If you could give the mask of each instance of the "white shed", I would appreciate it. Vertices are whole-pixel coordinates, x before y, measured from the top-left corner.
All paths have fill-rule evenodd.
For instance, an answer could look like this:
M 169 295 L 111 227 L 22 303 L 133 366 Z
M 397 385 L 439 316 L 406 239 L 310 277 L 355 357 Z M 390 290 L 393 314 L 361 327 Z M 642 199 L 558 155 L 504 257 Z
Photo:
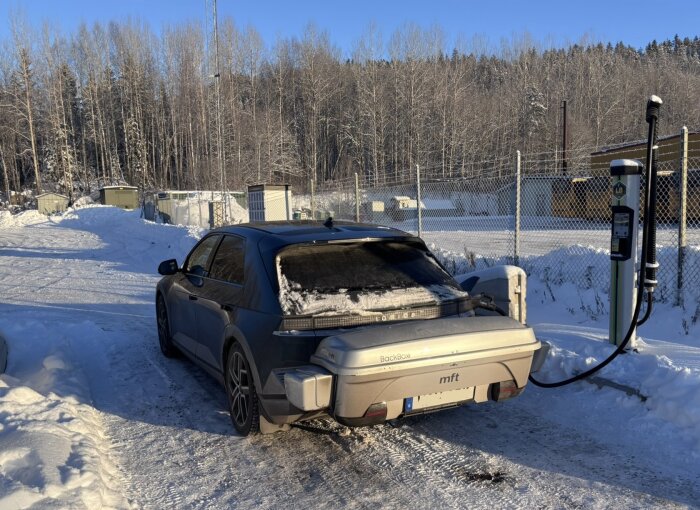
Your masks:
M 49 192 L 37 196 L 37 208 L 40 213 L 49 215 L 66 211 L 69 203 L 69 197 L 57 193 Z
M 291 186 L 286 184 L 279 185 L 263 184 L 253 185 L 248 187 L 248 196 L 249 218 L 250 222 L 260 222 L 269 221 L 290 220 L 292 216 L 291 211 Z

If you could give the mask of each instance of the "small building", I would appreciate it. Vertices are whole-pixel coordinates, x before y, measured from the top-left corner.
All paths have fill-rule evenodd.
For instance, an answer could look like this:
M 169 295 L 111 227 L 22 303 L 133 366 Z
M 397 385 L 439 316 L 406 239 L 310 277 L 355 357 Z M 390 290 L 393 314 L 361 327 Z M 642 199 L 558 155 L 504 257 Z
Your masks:
M 414 199 L 408 196 L 395 196 L 390 199 L 387 212 L 394 221 L 403 221 L 408 219 L 417 217 L 417 199 Z
M 139 201 L 138 188 L 134 186 L 116 185 L 118 186 L 105 186 L 99 190 L 99 202 L 104 205 L 110 205 L 126 209 L 137 209 L 139 206 Z
M 646 158 L 646 139 L 607 147 L 591 154 L 590 161 L 592 174 L 605 176 L 609 175 L 610 163 L 617 159 L 636 159 L 644 163 Z M 658 154 L 657 158 L 660 170 L 676 170 L 680 164 L 682 145 L 682 139 L 680 134 L 658 137 Z M 700 149 L 700 131 L 688 132 L 688 154 L 696 154 Z
M 608 222 L 611 218 L 611 181 L 609 177 L 601 176 L 578 176 L 576 177 L 561 177 L 556 180 L 552 188 L 552 215 L 556 217 L 589 220 L 600 222 Z
M 557 176 L 530 176 L 521 178 L 521 216 L 528 216 L 545 217 L 553 215 L 554 205 L 554 194 L 553 190 L 563 178 Z M 515 183 L 512 182 L 498 190 L 498 215 L 510 215 L 514 214 L 515 199 Z
M 66 211 L 69 203 L 69 198 L 63 195 L 51 192 L 47 192 L 37 196 L 37 208 L 39 213 L 49 215 Z
M 442 198 L 426 198 L 421 199 L 421 207 L 424 217 L 452 217 L 459 216 L 459 211 L 453 200 Z
M 367 222 L 382 222 L 386 221 L 387 217 L 385 213 L 385 203 L 382 201 L 375 200 L 361 203 L 361 220 Z
M 22 206 L 28 201 L 27 194 L 14 191 L 10 191 L 9 204 L 17 206 Z
M 292 215 L 293 220 L 307 220 L 311 219 L 311 215 L 310 210 L 304 209 L 306 208 L 303 208 L 299 209 L 294 209 Z
M 681 200 L 681 177 L 680 170 L 683 153 L 683 141 L 680 133 L 671 136 L 659 137 L 657 159 L 659 168 L 657 190 L 657 217 L 660 222 L 678 222 Z M 646 140 L 641 140 L 605 148 L 591 154 L 591 173 L 600 176 L 609 176 L 610 164 L 615 159 L 635 159 L 645 163 L 646 157 Z M 686 201 L 687 219 L 694 221 L 700 220 L 700 195 L 697 191 L 700 187 L 700 167 L 697 159 L 692 155 L 700 153 L 700 131 L 688 132 L 688 159 Z M 610 190 L 606 188 L 605 193 L 609 210 Z M 600 191 L 602 185 L 598 185 L 594 188 Z M 607 179 L 607 188 L 611 187 Z
M 257 184 L 248 187 L 248 196 L 249 218 L 250 222 L 278 221 L 283 220 L 290 220 L 292 216 L 291 205 L 291 186 L 286 184 L 275 185 L 271 184 Z
M 156 193 L 156 209 L 161 219 L 164 223 L 179 224 L 179 222 L 176 214 L 178 202 L 188 200 L 189 192 L 185 191 L 171 190 Z
M 464 190 L 451 193 L 452 200 L 457 210 L 458 216 L 494 216 L 499 215 L 499 191 L 495 190 L 491 192 L 481 191 Z M 508 214 L 507 212 L 502 214 Z

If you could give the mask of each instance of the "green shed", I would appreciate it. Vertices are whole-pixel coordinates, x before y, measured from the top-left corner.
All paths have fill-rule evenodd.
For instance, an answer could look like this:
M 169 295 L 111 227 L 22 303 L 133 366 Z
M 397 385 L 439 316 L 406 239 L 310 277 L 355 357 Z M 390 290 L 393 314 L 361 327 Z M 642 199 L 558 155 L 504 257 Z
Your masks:
M 105 186 L 99 190 L 100 196 L 99 200 L 102 205 L 111 205 L 125 209 L 137 209 L 139 206 L 139 201 L 138 188 L 134 186 Z
M 63 195 L 51 192 L 49 192 L 37 196 L 37 206 L 38 212 L 48 215 L 56 213 L 63 212 L 68 208 L 69 198 Z

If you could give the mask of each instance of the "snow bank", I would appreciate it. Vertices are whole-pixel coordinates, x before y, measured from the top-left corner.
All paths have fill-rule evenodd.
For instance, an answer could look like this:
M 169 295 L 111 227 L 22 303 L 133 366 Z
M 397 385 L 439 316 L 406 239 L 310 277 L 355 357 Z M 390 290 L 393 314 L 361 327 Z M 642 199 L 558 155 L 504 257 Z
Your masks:
M 684 366 L 690 362 L 682 356 L 667 357 L 674 349 L 663 349 L 666 343 L 648 339 L 638 339 L 637 352 L 621 355 L 595 375 L 636 390 L 647 399 L 643 402 L 634 396 L 628 397 L 625 405 L 641 405 L 653 416 L 664 422 L 673 425 L 672 429 L 660 429 L 675 442 L 682 441 L 687 445 L 689 454 L 700 459 L 700 369 Z M 605 330 L 563 332 L 547 326 L 536 327 L 538 339 L 549 341 L 552 346 L 548 358 L 540 372 L 536 375 L 537 379 L 546 382 L 562 380 L 596 366 L 615 350 L 607 341 Z M 617 400 L 625 395 L 613 389 L 612 394 L 600 397 L 610 399 L 610 411 L 620 404 Z M 694 357 L 700 360 L 700 349 L 695 349 Z
M 238 201 L 234 199 L 230 199 L 227 204 L 227 208 L 229 209 L 229 213 L 233 223 L 245 223 L 249 222 L 249 211 L 238 203 Z
M 85 328 L 67 328 L 64 333 L 57 335 L 55 329 L 33 320 L 1 320 L 0 325 L 7 334 L 12 346 L 9 371 L 17 376 L 0 375 L 0 508 L 25 508 L 33 505 L 62 508 L 122 508 L 130 506 L 120 491 L 120 474 L 110 458 L 110 442 L 105 438 L 100 413 L 90 405 L 89 387 L 80 368 L 71 359 L 70 337 L 80 338 L 96 332 Z
M 74 203 L 73 206 L 75 208 L 85 207 L 95 205 L 95 202 L 91 196 L 87 195 L 77 199 Z
M 643 402 L 636 396 L 627 396 L 622 392 L 607 388 L 599 389 L 594 385 L 584 382 L 576 383 L 570 387 L 583 391 L 596 392 L 595 398 L 608 403 L 603 405 L 614 416 L 616 407 L 638 406 L 647 412 L 639 416 L 646 428 L 657 429 L 658 435 L 688 451 L 693 457 L 700 457 L 700 343 L 696 342 L 700 335 L 700 324 L 685 330 L 679 318 L 683 311 L 667 303 L 656 304 L 651 320 L 638 329 L 636 352 L 621 355 L 596 375 L 633 389 L 647 399 Z M 546 382 L 562 380 L 596 366 L 614 351 L 614 346 L 608 343 L 608 299 L 602 300 L 593 289 L 584 290 L 570 283 L 554 284 L 535 277 L 528 280 L 528 318 L 539 339 L 548 341 L 552 346 L 547 360 L 536 378 Z M 549 394 L 564 390 L 544 390 Z
M 177 259 L 181 264 L 196 241 L 205 233 L 206 229 L 196 226 L 188 226 L 160 224 L 142 219 L 139 210 L 127 211 L 113 206 L 92 205 L 75 209 L 68 209 L 63 215 L 50 217 L 50 222 L 60 226 L 85 231 L 98 235 L 106 229 L 114 230 L 120 245 L 126 251 L 129 256 L 137 252 L 151 264 L 155 273 L 159 263 L 169 256 Z M 42 216 L 45 222 L 47 217 Z
M 0 211 L 0 228 L 19 227 L 27 226 L 45 222 L 47 221 L 47 217 L 36 210 L 27 210 L 15 215 L 12 214 L 8 211 Z

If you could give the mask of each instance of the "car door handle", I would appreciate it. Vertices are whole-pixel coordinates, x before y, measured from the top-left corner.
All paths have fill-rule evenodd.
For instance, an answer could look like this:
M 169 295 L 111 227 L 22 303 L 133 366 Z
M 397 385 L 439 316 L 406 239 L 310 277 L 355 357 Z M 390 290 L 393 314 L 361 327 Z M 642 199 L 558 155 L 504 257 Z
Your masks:
M 193 295 L 189 295 L 189 300 L 195 301 L 199 299 L 197 297 Z

